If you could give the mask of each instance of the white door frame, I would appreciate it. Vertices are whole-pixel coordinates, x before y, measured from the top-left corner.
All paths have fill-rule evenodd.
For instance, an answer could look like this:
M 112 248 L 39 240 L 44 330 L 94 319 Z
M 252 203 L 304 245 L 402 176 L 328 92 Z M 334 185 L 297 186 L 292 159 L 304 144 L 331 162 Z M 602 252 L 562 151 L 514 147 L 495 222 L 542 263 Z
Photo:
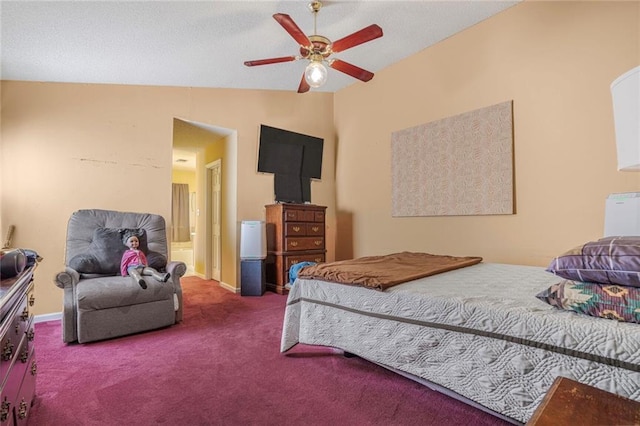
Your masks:
M 221 192 L 222 180 L 221 166 L 222 160 L 218 159 L 206 165 L 205 211 L 205 227 L 206 231 L 205 252 L 205 278 L 221 281 Z

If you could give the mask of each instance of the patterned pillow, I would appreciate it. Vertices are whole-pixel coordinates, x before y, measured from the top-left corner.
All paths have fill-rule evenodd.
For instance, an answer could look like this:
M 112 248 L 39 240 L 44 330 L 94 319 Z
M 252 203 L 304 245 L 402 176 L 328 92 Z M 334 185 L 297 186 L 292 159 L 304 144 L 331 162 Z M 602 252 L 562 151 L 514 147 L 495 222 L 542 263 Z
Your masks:
M 581 245 L 555 258 L 550 264 L 547 271 L 569 280 L 607 284 L 616 284 L 627 286 L 640 287 L 640 237 L 608 237 Z
M 564 310 L 568 310 L 591 316 L 619 320 L 617 321 L 640 323 L 640 288 L 616 285 L 612 285 L 564 280 L 535 295 L 537 298 L 551 305 Z

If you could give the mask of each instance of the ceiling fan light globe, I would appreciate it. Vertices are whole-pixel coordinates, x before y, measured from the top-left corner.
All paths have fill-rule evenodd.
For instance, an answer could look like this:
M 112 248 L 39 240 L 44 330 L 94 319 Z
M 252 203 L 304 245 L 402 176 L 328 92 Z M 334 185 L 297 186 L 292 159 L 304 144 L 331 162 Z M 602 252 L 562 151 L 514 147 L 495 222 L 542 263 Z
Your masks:
M 321 87 L 326 82 L 327 78 L 327 70 L 325 66 L 320 62 L 312 61 L 307 66 L 304 73 L 305 79 L 309 86 L 315 88 Z

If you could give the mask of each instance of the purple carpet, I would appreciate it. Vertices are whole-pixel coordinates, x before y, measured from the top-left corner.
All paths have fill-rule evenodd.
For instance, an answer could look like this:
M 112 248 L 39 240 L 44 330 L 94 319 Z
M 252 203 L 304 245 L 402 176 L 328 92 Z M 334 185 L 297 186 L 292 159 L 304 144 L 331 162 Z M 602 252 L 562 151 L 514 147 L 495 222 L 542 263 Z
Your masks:
M 182 279 L 184 294 L 184 322 L 168 328 L 102 342 L 66 345 L 62 343 L 60 323 L 55 321 L 36 324 L 37 387 L 35 403 L 31 411 L 29 425 L 113 425 L 117 424 L 218 425 L 505 425 L 503 421 L 357 357 L 347 358 L 339 351 L 328 348 L 299 345 L 285 355 L 279 352 L 281 330 L 286 297 L 269 292 L 261 297 L 241 297 L 219 287 L 217 282 L 188 277 Z

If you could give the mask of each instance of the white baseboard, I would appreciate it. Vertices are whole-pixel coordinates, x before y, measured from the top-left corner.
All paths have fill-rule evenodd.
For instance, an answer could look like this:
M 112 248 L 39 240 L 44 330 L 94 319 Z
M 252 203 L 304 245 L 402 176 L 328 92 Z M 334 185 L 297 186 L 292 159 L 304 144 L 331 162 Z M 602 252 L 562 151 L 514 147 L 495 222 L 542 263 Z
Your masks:
M 34 321 L 35 323 L 46 322 L 50 321 L 61 320 L 62 316 L 62 312 L 56 312 L 58 313 L 43 314 L 34 316 Z
M 227 290 L 228 290 L 234 293 L 240 293 L 240 289 L 237 289 L 237 288 L 226 283 L 221 281 L 218 281 L 220 286 Z M 192 276 L 196 276 L 204 280 L 206 280 L 207 279 L 204 274 L 202 274 L 197 272 L 193 272 L 189 275 Z
M 221 287 L 232 292 L 237 294 L 238 293 L 240 292 L 240 289 L 235 288 L 235 287 L 221 281 L 219 283 Z

